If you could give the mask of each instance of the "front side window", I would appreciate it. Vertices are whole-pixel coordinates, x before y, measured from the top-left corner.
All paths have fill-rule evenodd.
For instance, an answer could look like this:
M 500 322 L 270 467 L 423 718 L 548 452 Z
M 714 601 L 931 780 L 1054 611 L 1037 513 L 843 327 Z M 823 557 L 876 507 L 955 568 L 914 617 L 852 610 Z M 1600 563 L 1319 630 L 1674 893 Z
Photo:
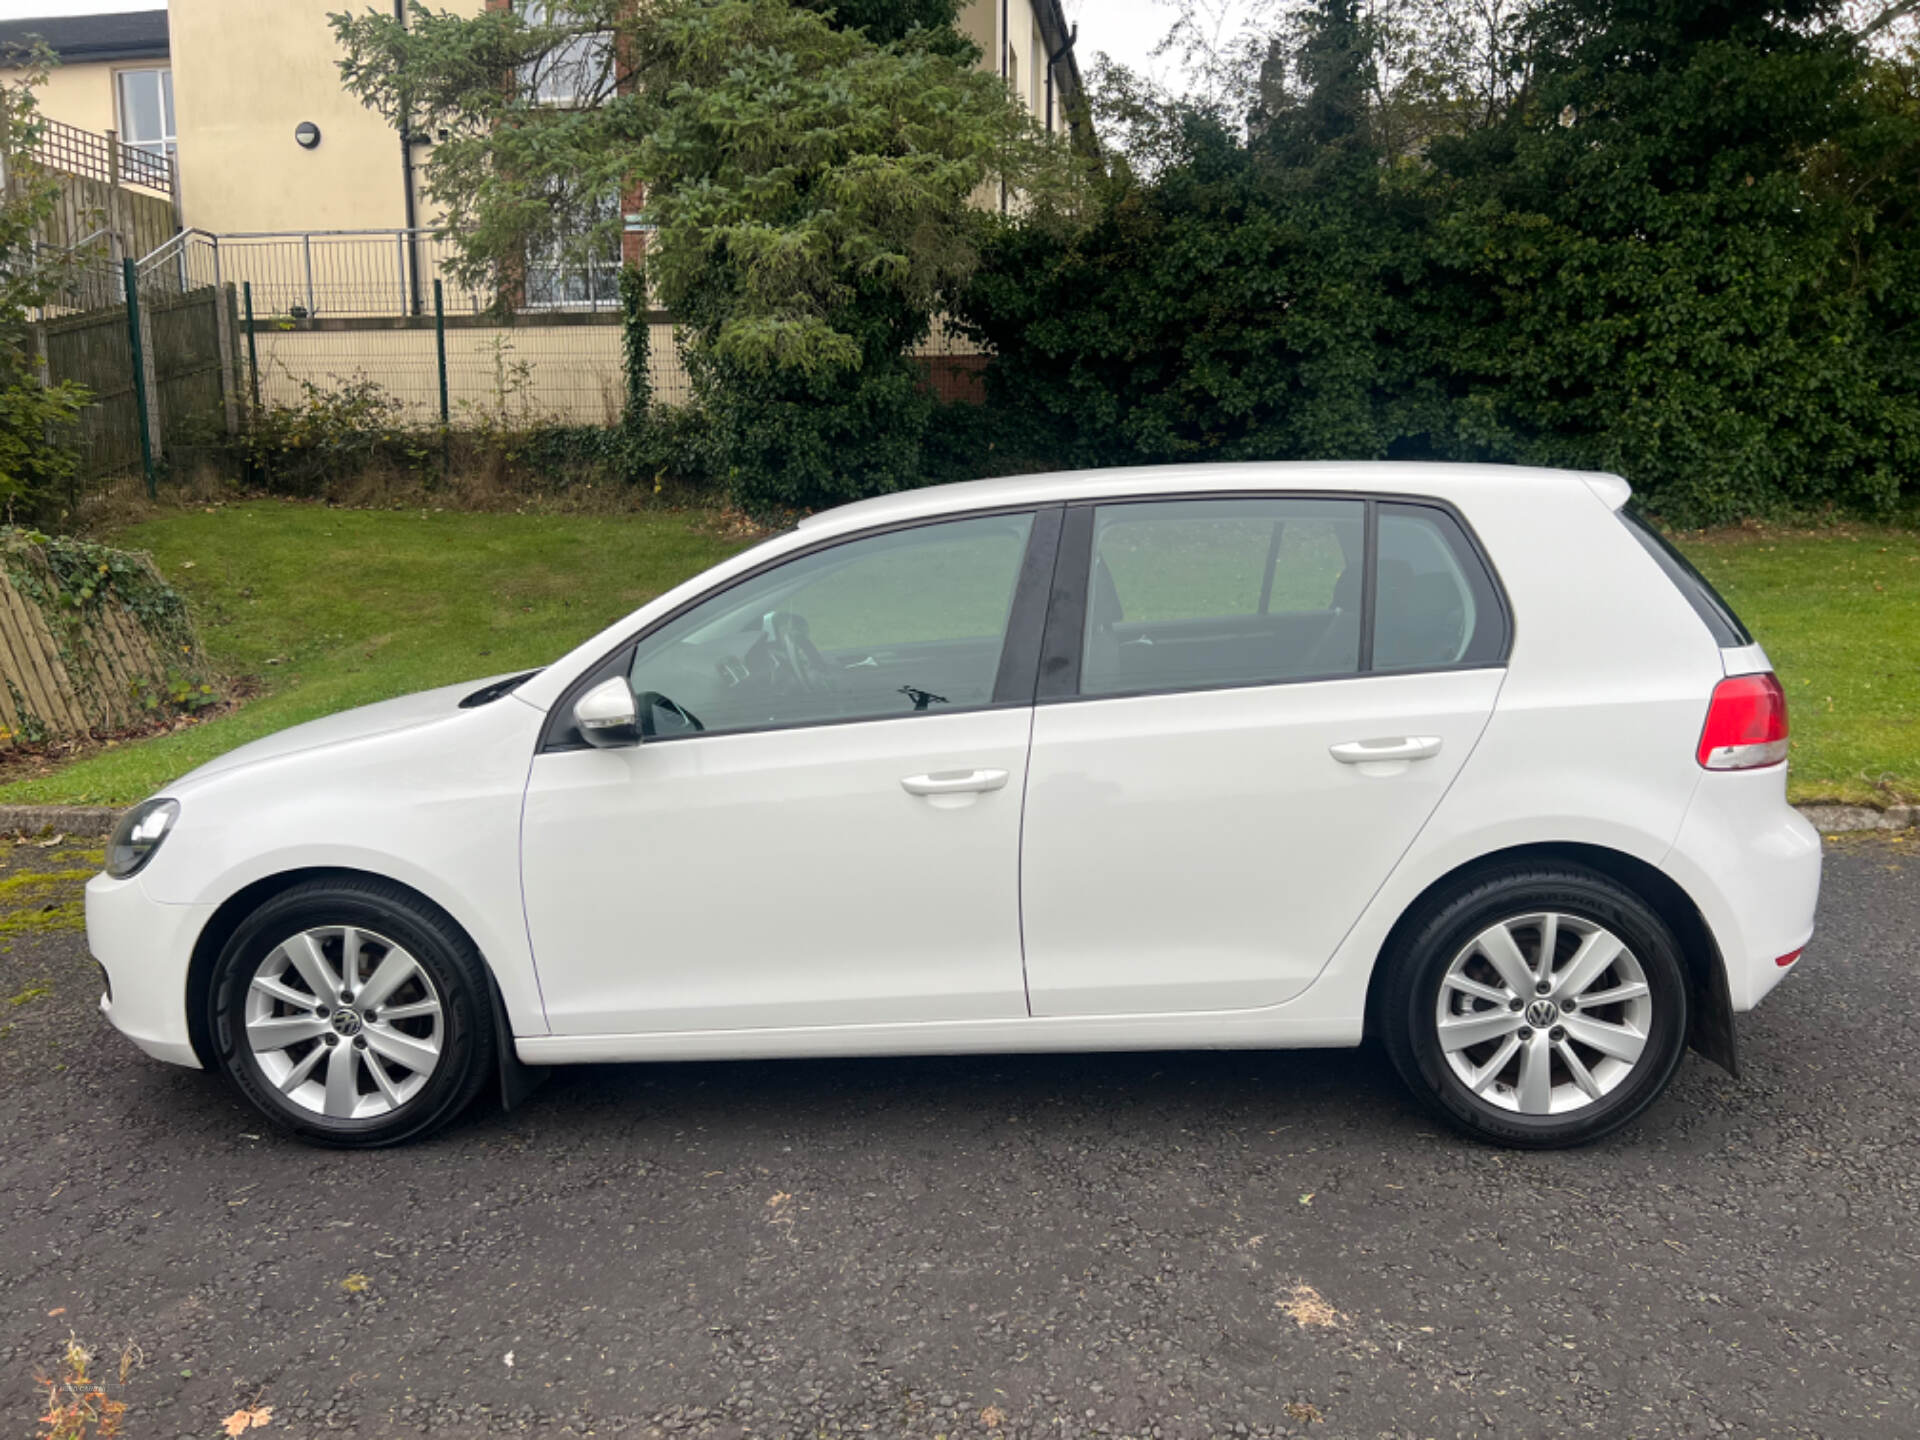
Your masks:
M 120 138 L 125 144 L 162 158 L 175 154 L 176 146 L 172 80 L 169 67 L 121 71 L 118 75 L 118 100 L 120 116 Z
M 791 560 L 699 603 L 640 642 L 629 675 L 644 733 L 655 738 L 952 712 L 991 705 L 1014 594 L 1032 524 L 1031 514 L 949 521 L 859 539 Z
M 1359 668 L 1365 508 L 1361 501 L 1273 498 L 1154 502 L 1100 506 L 1096 512 L 1081 671 L 1081 693 L 1103 695 L 1255 684 L 1352 674 Z

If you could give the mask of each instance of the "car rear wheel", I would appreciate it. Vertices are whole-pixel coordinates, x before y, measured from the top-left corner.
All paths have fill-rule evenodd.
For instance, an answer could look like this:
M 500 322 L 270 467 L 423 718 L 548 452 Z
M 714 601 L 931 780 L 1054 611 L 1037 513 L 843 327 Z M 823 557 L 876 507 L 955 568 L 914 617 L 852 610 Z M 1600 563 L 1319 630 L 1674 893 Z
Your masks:
M 496 1061 L 489 995 L 482 961 L 465 935 L 444 914 L 400 886 L 373 880 L 321 880 L 296 886 L 270 899 L 243 922 L 224 948 L 214 974 L 212 1029 L 222 1068 L 273 1123 L 311 1142 L 342 1147 L 375 1147 L 417 1137 L 448 1121 L 472 1100 Z
M 1667 926 L 1645 902 L 1611 878 L 1584 869 L 1532 867 L 1479 876 L 1467 889 L 1426 913 L 1388 961 L 1378 1024 L 1396 1068 L 1416 1094 L 1453 1125 L 1483 1139 L 1521 1148 L 1564 1147 L 1596 1140 L 1630 1121 L 1664 1091 L 1684 1051 L 1688 1025 L 1686 977 L 1677 944 Z

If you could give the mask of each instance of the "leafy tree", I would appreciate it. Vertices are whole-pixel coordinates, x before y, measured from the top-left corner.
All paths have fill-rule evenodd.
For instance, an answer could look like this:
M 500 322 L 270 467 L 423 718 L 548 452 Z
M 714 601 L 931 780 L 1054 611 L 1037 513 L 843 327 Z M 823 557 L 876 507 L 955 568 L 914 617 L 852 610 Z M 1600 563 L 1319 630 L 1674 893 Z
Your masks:
M 1000 178 L 1044 204 L 1069 183 L 1064 151 L 1042 134 L 952 27 L 953 0 L 794 2 L 790 0 L 572 0 L 561 19 L 536 25 L 507 10 L 465 18 L 413 9 L 406 26 L 381 15 L 334 16 L 348 86 L 381 111 L 439 135 L 427 177 L 471 270 L 510 277 L 532 250 L 589 248 L 621 223 L 606 198 L 644 189 L 654 232 L 646 269 L 657 296 L 684 324 L 689 371 L 714 420 L 722 459 L 740 499 L 756 507 L 809 507 L 915 482 L 919 440 L 931 402 L 905 352 L 926 334 L 943 296 L 973 271 L 985 219 L 973 199 Z M 560 108 L 534 98 L 542 75 L 564 77 L 577 102 Z
M 1449 207 L 1434 244 L 1447 281 L 1434 292 L 1457 343 L 1449 358 L 1455 406 L 1451 435 L 1431 437 L 1442 452 L 1621 470 L 1678 518 L 1723 519 L 1785 502 L 1886 506 L 1920 457 L 1920 412 L 1911 378 L 1881 364 L 1875 278 L 1855 260 L 1875 224 L 1871 208 L 1832 186 L 1816 189 L 1811 171 L 1865 125 L 1865 58 L 1826 0 L 1787 0 L 1763 6 L 1724 0 L 1545 0 L 1530 22 L 1529 86 L 1495 125 L 1432 149 Z
M 1103 76 L 1103 96 L 1110 104 L 1117 84 L 1134 110 L 1130 136 L 1146 150 L 1146 163 L 1119 163 L 1094 223 L 1080 231 L 1021 226 L 1003 236 L 958 309 L 973 333 L 997 353 L 987 381 L 993 399 L 1053 436 L 1065 460 L 1078 463 L 1384 456 L 1429 400 L 1409 327 L 1417 318 L 1406 302 L 1423 275 L 1417 246 L 1422 196 L 1387 165 L 1368 121 L 1367 97 L 1375 81 L 1372 26 L 1358 5 L 1331 0 L 1306 14 L 1291 46 L 1270 47 L 1244 134 L 1215 107 L 1154 102 L 1126 77 Z
M 34 93 L 45 78 L 50 57 L 43 49 L 15 59 L 22 66 L 0 84 L 0 162 L 5 168 L 0 190 L 0 504 L 9 519 L 44 505 L 73 474 L 76 460 L 70 431 L 88 392 L 69 381 L 49 387 L 42 384 L 31 320 L 34 310 L 57 296 L 67 276 L 61 255 L 40 253 L 39 236 L 59 201 L 59 183 L 33 157 L 41 126 Z

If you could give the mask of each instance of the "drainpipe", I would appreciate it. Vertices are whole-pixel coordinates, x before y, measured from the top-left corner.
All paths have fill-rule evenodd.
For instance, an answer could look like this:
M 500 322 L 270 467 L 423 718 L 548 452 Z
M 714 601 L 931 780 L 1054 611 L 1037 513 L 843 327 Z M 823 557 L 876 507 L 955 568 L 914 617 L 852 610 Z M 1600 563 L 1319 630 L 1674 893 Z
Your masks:
M 1010 40 L 1009 0 L 1001 0 L 999 23 L 999 73 L 1004 87 L 1009 80 L 1008 63 Z M 1000 210 L 1003 215 L 1008 211 L 1008 187 L 1003 173 L 1000 188 Z
M 1046 131 L 1050 136 L 1054 130 L 1055 69 L 1061 59 L 1072 51 L 1077 42 L 1077 21 L 1070 28 L 1066 39 L 1060 48 L 1049 55 L 1048 59 L 1046 81 Z
M 403 165 L 404 207 L 404 222 L 407 232 L 407 250 L 409 259 L 408 300 L 410 314 L 418 317 L 422 312 L 414 164 L 412 158 L 413 137 L 411 133 L 407 98 L 402 96 L 398 125 Z M 406 24 L 405 0 L 394 0 L 395 20 L 404 28 Z

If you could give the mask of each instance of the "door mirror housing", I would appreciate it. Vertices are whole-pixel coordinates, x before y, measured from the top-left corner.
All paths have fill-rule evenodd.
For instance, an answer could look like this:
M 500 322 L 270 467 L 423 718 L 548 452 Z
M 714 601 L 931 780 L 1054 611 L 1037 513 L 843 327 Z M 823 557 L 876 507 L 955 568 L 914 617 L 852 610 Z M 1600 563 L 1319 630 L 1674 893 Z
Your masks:
M 585 740 L 595 748 L 616 748 L 640 744 L 641 738 L 635 697 L 625 677 L 614 677 L 594 686 L 579 698 L 573 708 L 573 718 Z

